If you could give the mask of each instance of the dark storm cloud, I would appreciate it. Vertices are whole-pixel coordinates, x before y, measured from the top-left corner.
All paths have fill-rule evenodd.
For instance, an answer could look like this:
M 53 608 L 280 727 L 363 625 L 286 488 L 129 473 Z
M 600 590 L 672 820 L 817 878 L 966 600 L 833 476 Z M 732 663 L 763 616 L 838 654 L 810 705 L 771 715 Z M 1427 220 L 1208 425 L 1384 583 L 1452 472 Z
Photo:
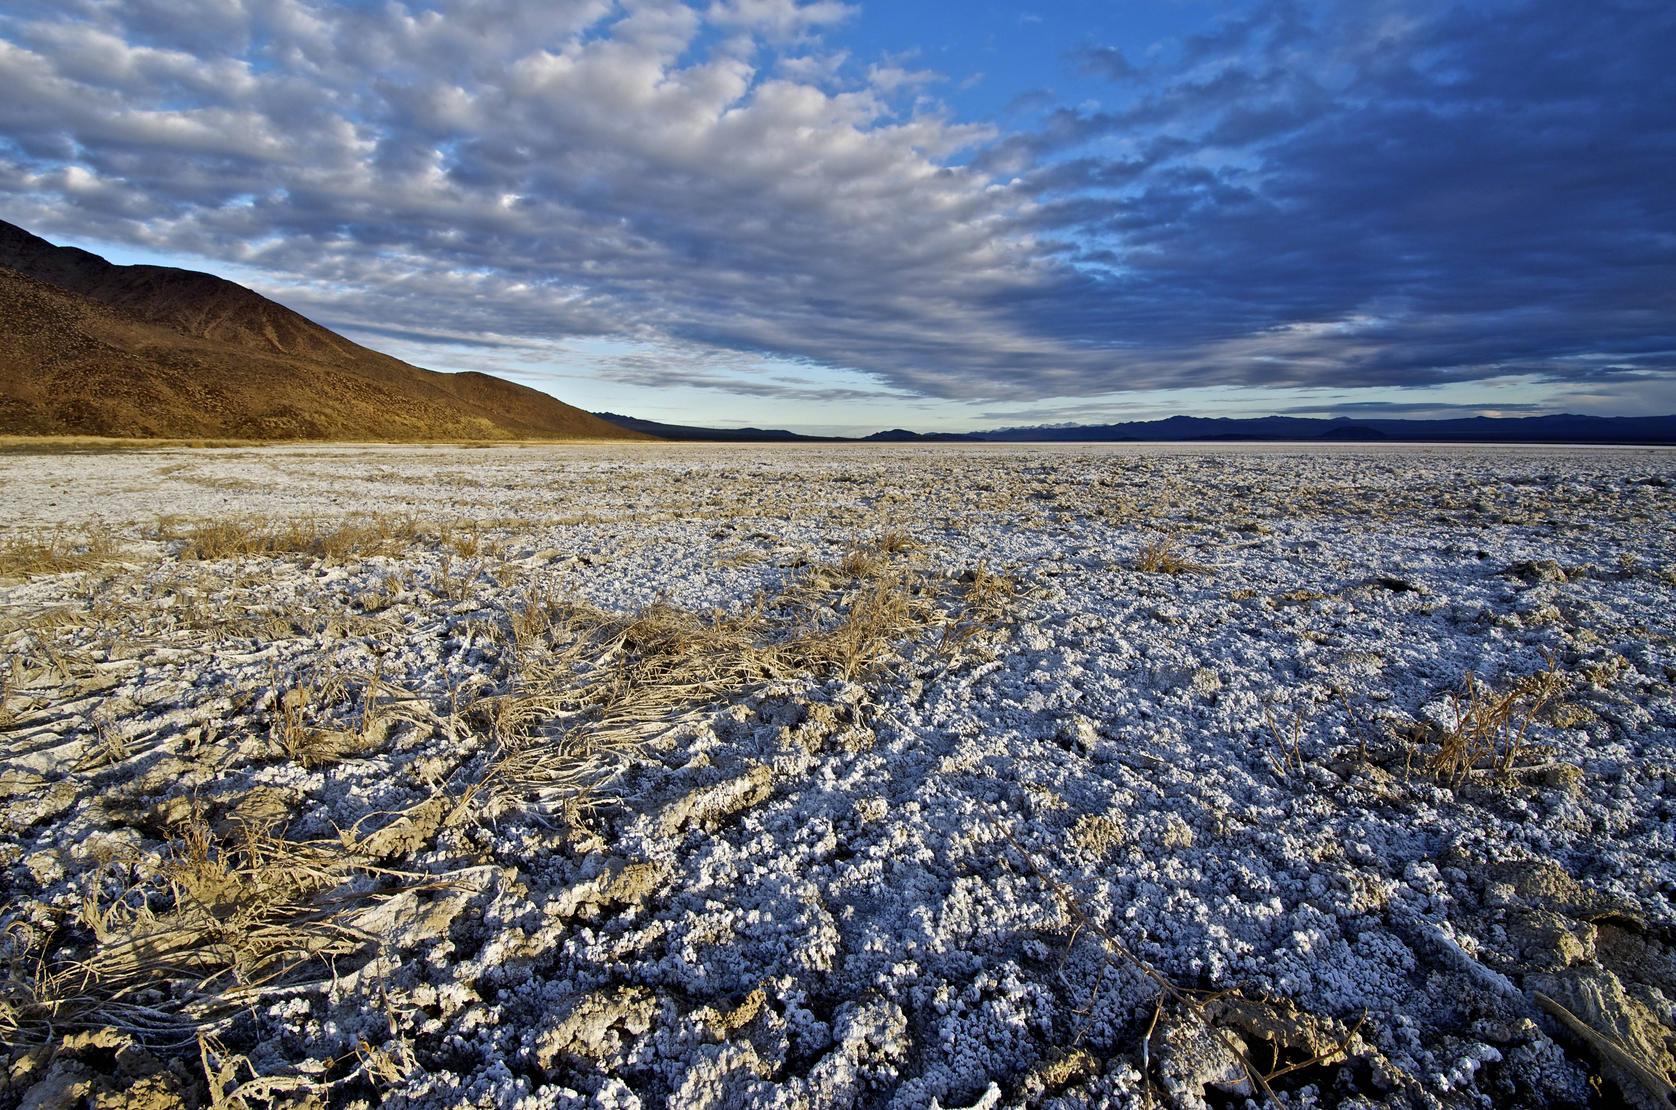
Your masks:
M 889 65 L 844 85 L 817 35 L 857 12 L 843 3 L 560 0 L 329 5 L 305 0 L 65 0 L 48 5 L 22 0 L 0 21 L 0 216 L 64 240 L 102 240 L 242 265 L 295 307 L 366 334 L 542 351 L 577 336 L 602 336 L 693 355 L 618 371 L 749 392 L 699 356 L 765 355 L 864 371 L 904 394 L 1016 400 L 1202 385 L 1420 385 L 1512 375 L 1608 385 L 1671 370 L 1676 318 L 1676 15 L 1663 3 L 1270 5 L 1161 51 L 1140 70 L 1112 48 L 1086 47 L 1070 63 L 1118 81 L 1111 104 L 1054 108 L 1020 134 L 956 123 L 934 106 L 903 115 Z M 827 399 L 817 385 L 764 381 L 774 395 Z
M 1073 191 L 1036 212 L 1043 234 L 1100 263 L 1077 278 L 1010 303 L 1038 329 L 1095 343 L 1121 336 L 1137 343 L 1123 373 L 1135 384 L 1413 385 L 1524 372 L 1560 380 L 1596 379 L 1676 366 L 1676 70 L 1676 11 L 1665 5 L 1536 3 L 1458 9 L 1424 20 L 1399 7 L 1379 6 L 1307 21 L 1289 4 L 1188 44 L 1189 69 L 1116 113 L 1070 113 L 1029 138 L 1038 154 L 1122 134 L 1126 151 L 1117 157 L 1076 153 L 1032 172 L 1042 192 Z

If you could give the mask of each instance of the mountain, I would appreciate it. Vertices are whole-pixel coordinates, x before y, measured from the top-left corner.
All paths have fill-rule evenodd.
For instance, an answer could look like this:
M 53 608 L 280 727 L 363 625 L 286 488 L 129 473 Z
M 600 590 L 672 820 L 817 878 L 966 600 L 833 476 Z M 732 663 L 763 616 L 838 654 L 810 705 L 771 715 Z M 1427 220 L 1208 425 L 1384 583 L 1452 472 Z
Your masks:
M 982 433 L 923 433 L 898 428 L 879 431 L 864 437 L 864 442 L 899 443 L 973 442 L 982 440 Z
M 898 428 L 880 431 L 862 438 L 805 436 L 787 431 L 754 429 L 722 429 L 665 424 L 604 412 L 593 414 L 623 427 L 674 440 L 729 442 L 817 442 L 898 444 L 955 442 L 1037 443 L 1150 442 L 1383 442 L 1611 444 L 1676 445 L 1676 416 L 1632 417 L 1597 417 L 1571 414 L 1516 418 L 1471 417 L 1445 420 L 1317 418 L 1274 416 L 1254 418 L 1211 418 L 1176 416 L 1158 420 L 1099 425 L 1064 424 L 1007 428 L 971 433 L 920 433 Z
M 1528 417 L 1478 417 L 1437 420 L 1403 419 L 1267 417 L 1249 418 L 1209 418 L 1178 416 L 1158 420 L 1099 425 L 1064 425 L 1007 428 L 977 433 L 977 438 L 991 442 L 1163 442 L 1194 441 L 1369 441 L 1477 443 L 1676 444 L 1676 416 L 1600 417 L 1572 414 Z
M 596 412 L 592 415 L 625 429 L 669 440 L 710 442 L 812 442 L 846 442 L 842 437 L 822 437 L 805 435 L 784 430 L 753 428 L 725 429 L 669 424 L 608 412 Z
M 1388 434 L 1372 427 L 1358 424 L 1348 424 L 1328 429 L 1317 437 L 1322 440 L 1334 440 L 1352 442 L 1363 442 L 1383 440 L 1391 438 Z
M 393 440 L 512 439 L 647 439 L 533 389 L 480 373 L 445 374 L 421 369 L 353 342 L 254 291 L 210 274 L 161 266 L 120 266 L 87 251 L 56 245 L 0 220 L 0 433 L 109 435 L 126 437 Z
M 608 412 L 595 412 L 594 415 L 627 429 L 643 432 L 663 439 L 700 442 L 774 443 L 781 442 L 826 443 L 898 443 L 975 442 L 984 439 L 983 433 L 922 433 L 901 429 L 884 430 L 864 437 L 814 436 L 777 429 L 744 428 L 728 429 L 669 424 Z

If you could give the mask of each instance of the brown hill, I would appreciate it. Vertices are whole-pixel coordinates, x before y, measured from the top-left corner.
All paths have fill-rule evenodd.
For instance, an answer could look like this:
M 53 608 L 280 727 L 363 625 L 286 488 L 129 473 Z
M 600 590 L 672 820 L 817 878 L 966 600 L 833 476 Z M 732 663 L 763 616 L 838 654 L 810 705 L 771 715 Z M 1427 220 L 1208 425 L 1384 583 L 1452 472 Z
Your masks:
M 422 369 L 355 343 L 244 287 L 206 273 L 154 266 L 118 266 L 86 251 L 55 245 L 0 220 L 0 433 L 280 439 L 430 440 L 536 438 L 647 439 L 532 389 L 481 373 L 444 374 Z

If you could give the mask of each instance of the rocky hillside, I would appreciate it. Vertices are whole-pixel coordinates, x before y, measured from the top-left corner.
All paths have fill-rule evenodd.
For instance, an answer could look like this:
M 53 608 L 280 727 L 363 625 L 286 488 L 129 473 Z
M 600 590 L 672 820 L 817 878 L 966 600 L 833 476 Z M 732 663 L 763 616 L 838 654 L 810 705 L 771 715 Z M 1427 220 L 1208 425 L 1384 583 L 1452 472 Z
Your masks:
M 244 287 L 210 274 L 158 266 L 117 266 L 87 251 L 55 245 L 0 220 L 0 410 L 0 433 L 181 437 L 395 440 L 542 438 L 646 439 L 530 388 L 481 374 L 445 374 L 424 370 L 355 343 Z

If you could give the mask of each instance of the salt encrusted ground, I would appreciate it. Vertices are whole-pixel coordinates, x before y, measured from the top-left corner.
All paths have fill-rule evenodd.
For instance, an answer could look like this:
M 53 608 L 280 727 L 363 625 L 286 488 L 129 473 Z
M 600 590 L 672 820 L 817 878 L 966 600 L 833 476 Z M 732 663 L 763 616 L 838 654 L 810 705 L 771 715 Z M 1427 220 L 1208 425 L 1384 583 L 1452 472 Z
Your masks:
M 731 1106 L 1204 1105 L 1253 1097 L 1306 1105 L 1666 1104 L 1676 1030 L 1676 455 L 1664 451 L 1399 449 L 329 448 L 0 456 L 7 539 L 43 538 L 68 560 L 90 545 L 92 568 L 0 585 L 5 972 L 0 1038 L 15 1044 L 0 1105 L 225 1104 Z M 851 667 L 811 649 L 783 649 L 774 678 L 668 692 L 719 627 L 772 639 L 802 620 L 836 635 L 873 598 L 904 638 Z M 203 522 L 309 521 L 318 536 L 367 512 L 388 515 L 333 551 L 191 559 Z M 600 754 L 617 694 L 656 683 L 675 727 L 635 717 L 644 745 Z M 1439 747 L 1460 734 L 1472 674 L 1486 744 L 1520 741 L 1507 766 L 1438 766 Z M 608 616 L 643 611 L 684 637 L 648 647 Z M 1159 540 L 1190 567 L 1173 574 L 1136 569 Z

